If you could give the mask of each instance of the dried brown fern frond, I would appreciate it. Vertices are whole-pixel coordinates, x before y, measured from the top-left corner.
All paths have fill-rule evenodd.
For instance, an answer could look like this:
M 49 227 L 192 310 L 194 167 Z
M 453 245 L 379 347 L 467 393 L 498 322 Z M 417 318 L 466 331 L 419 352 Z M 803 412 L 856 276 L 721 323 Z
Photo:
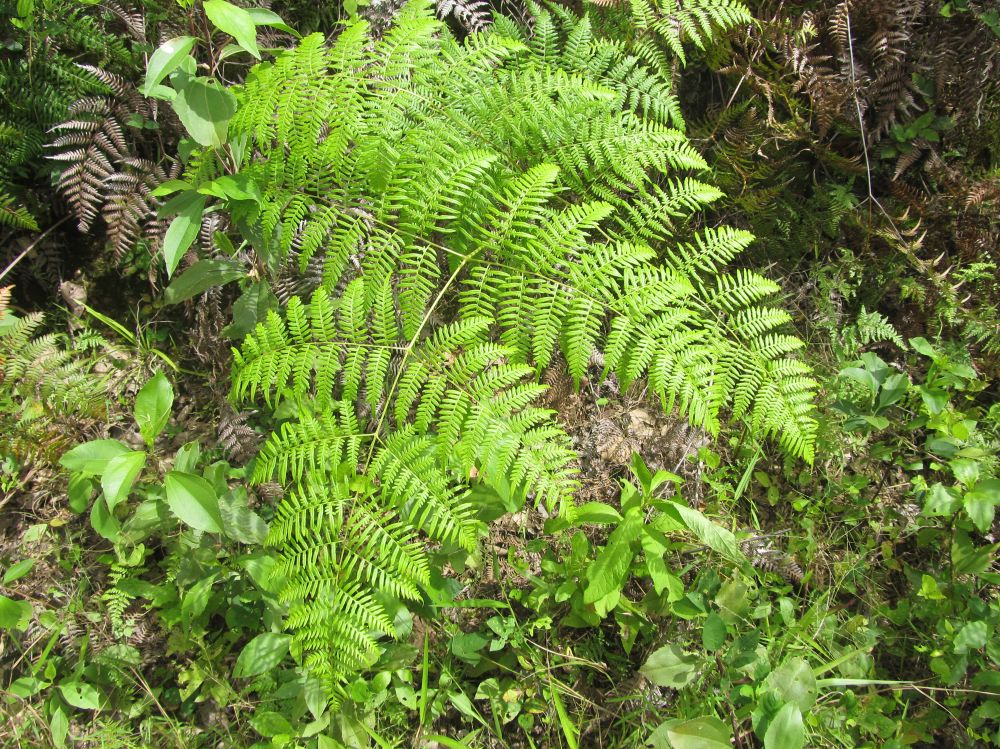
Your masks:
M 230 408 L 221 416 L 218 426 L 217 441 L 229 461 L 236 463 L 244 463 L 256 454 L 262 436 L 247 423 L 256 411 L 236 411 Z
M 107 99 L 100 97 L 88 97 L 73 104 L 70 111 L 71 118 L 53 129 L 63 133 L 52 142 L 51 147 L 60 150 L 49 158 L 68 164 L 58 179 L 59 188 L 66 198 L 78 221 L 78 227 L 81 232 L 88 231 L 99 214 L 104 200 L 104 187 L 109 178 L 116 173 L 116 164 L 129 153 L 121 122 L 123 112 Z
M 438 17 L 443 20 L 452 17 L 467 33 L 475 33 L 485 30 L 492 22 L 492 13 L 489 3 L 484 0 L 438 0 L 436 9 Z
M 145 14 L 139 11 L 129 8 L 114 0 L 105 0 L 101 3 L 101 7 L 118 17 L 124 24 L 129 33 L 138 41 L 146 41 L 146 31 Z

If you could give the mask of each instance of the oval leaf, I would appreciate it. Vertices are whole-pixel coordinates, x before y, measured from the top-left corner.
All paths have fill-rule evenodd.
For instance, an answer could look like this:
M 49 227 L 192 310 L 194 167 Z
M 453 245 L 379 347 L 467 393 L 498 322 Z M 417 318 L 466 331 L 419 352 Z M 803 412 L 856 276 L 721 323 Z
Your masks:
M 291 640 L 291 636 L 287 634 L 270 632 L 261 634 L 253 638 L 243 649 L 237 659 L 233 676 L 243 678 L 255 676 L 274 668 L 281 662 L 288 653 Z
M 698 658 L 693 654 L 684 651 L 676 645 L 667 645 L 652 653 L 640 670 L 641 674 L 658 686 L 663 686 L 679 689 L 691 682 L 697 671 Z
M 182 207 L 168 228 L 163 241 L 163 253 L 168 277 L 172 276 L 184 254 L 195 240 L 200 229 L 206 201 L 206 197 L 193 192 L 183 194 Z
M 100 695 L 96 688 L 83 682 L 75 681 L 72 681 L 59 684 L 59 689 L 66 702 L 75 707 L 82 709 L 95 710 L 99 708 L 100 704 Z
M 167 503 L 172 513 L 184 523 L 197 530 L 216 533 L 222 531 L 222 520 L 218 504 L 218 498 L 211 484 L 202 477 L 171 470 L 165 477 L 165 484 Z
M 241 47 L 259 60 L 261 56 L 256 40 L 256 25 L 253 18 L 249 12 L 224 0 L 205 0 L 204 9 L 210 21 L 221 31 L 232 36 Z
M 173 102 L 173 108 L 188 132 L 197 143 L 204 146 L 220 147 L 226 142 L 229 122 L 236 109 L 236 99 L 233 93 L 221 85 L 216 80 L 204 77 L 196 77 L 186 82 Z
M 153 442 L 167 424 L 170 414 L 174 396 L 171 384 L 162 372 L 157 372 L 141 389 L 137 395 L 135 403 L 134 418 L 147 445 L 152 446 Z
M 804 726 L 801 712 L 798 706 L 792 703 L 786 703 L 778 712 L 769 724 L 764 737 L 764 743 L 765 749 L 800 749 L 804 746 L 805 737 Z
M 200 260 L 171 282 L 164 294 L 164 300 L 166 304 L 176 304 L 191 298 L 211 288 L 225 284 L 246 276 L 245 272 L 241 266 L 235 262 L 223 260 Z
M 195 37 L 181 36 L 169 40 L 156 49 L 148 62 L 146 76 L 142 90 L 143 96 L 150 96 L 156 86 L 168 75 L 176 69 L 190 52 L 196 41 Z
M 109 511 L 113 511 L 114 507 L 127 498 L 131 488 L 146 462 L 146 453 L 138 451 L 133 451 L 117 456 L 110 461 L 102 475 L 101 484 Z
M 103 440 L 95 440 L 81 444 L 64 454 L 59 461 L 60 465 L 70 470 L 90 475 L 101 475 L 112 458 L 129 452 L 128 448 L 117 440 L 105 439 Z

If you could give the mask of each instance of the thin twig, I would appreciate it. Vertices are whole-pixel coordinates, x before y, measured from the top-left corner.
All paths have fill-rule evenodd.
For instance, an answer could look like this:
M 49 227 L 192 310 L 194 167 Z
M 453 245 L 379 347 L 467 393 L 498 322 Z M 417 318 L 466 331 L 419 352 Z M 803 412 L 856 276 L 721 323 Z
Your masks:
M 69 219 L 72 216 L 68 214 L 49 227 L 43 232 L 20 253 L 0 274 L 0 281 L 2 281 L 24 257 L 28 255 L 47 235 Z

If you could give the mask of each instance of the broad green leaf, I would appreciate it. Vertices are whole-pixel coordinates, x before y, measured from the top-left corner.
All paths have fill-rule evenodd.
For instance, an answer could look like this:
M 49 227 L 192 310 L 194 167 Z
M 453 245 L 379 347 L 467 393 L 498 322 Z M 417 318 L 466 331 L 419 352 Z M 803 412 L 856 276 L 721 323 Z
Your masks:
M 710 652 L 714 652 L 720 649 L 725 642 L 728 634 L 726 623 L 718 613 L 712 612 L 706 619 L 703 626 L 702 637 L 702 642 L 706 651 Z
M 592 564 L 587 567 L 586 576 L 588 584 L 584 592 L 584 603 L 593 603 L 614 592 L 619 591 L 624 583 L 630 565 L 634 556 L 632 544 L 638 537 L 642 529 L 642 517 L 637 507 L 626 513 L 624 518 L 617 528 L 609 536 L 607 544 Z
M 229 537 L 241 543 L 250 544 L 263 544 L 268 531 L 268 526 L 260 516 L 248 507 L 246 491 L 241 487 L 221 495 L 219 499 L 219 506 L 225 534 Z
M 246 10 L 236 6 L 224 0 L 205 0 L 204 5 L 204 10 L 210 21 L 221 31 L 232 36 L 239 45 L 257 59 L 262 59 L 256 39 L 256 24 L 252 15 Z
M 792 703 L 786 703 L 778 712 L 770 722 L 764 736 L 764 749 L 802 749 L 805 739 L 805 731 L 801 712 L 798 706 Z
M 187 192 L 178 197 L 183 197 L 182 206 L 166 231 L 163 242 L 163 254 L 168 277 L 172 276 L 182 258 L 196 238 L 200 229 L 206 202 L 206 198 L 194 192 Z
M 879 393 L 877 405 L 879 409 L 884 409 L 898 402 L 906 393 L 909 387 L 909 380 L 906 374 L 902 373 L 895 373 L 886 378 Z
M 194 473 L 201 455 L 201 451 L 200 444 L 196 439 L 183 445 L 177 452 L 174 459 L 173 470 L 179 471 L 183 473 Z
M 926 493 L 922 513 L 925 517 L 949 517 L 960 507 L 961 498 L 954 488 L 945 486 L 939 482 L 932 485 Z
M 110 461 L 102 475 L 101 484 L 109 511 L 113 511 L 115 506 L 127 498 L 133 484 L 146 463 L 146 453 L 139 451 L 132 451 L 121 455 L 117 456 Z
M 53 711 L 51 716 L 49 725 L 53 744 L 57 749 L 61 749 L 65 746 L 69 728 L 69 721 L 62 707 L 57 706 Z
M 260 282 L 251 285 L 234 303 L 232 312 L 233 322 L 221 331 L 226 335 L 232 338 L 241 339 L 253 330 L 259 322 L 263 322 L 267 317 L 267 311 L 278 308 L 278 299 L 271 291 L 266 282 Z
M 153 197 L 163 197 L 179 191 L 189 191 L 193 188 L 190 183 L 182 180 L 172 179 L 158 185 L 150 194 Z
M 72 681 L 64 682 L 59 685 L 59 690 L 66 702 L 75 707 L 88 710 L 95 710 L 99 708 L 100 704 L 100 694 L 97 689 L 93 686 L 84 682 L 73 680 Z
M 60 465 L 72 471 L 97 477 L 103 473 L 111 459 L 118 456 L 129 452 L 129 448 L 117 440 L 104 439 L 102 440 L 95 440 L 81 444 L 64 454 L 59 461 Z
M 798 706 L 801 711 L 809 710 L 815 703 L 817 695 L 816 680 L 812 670 L 804 659 L 796 657 L 787 659 L 781 666 L 769 674 L 765 681 L 765 686 L 776 693 L 782 702 L 792 703 Z
M 221 532 L 223 523 L 219 508 L 218 498 L 211 484 L 202 477 L 177 471 L 169 471 L 165 478 L 166 500 L 171 512 L 184 523 L 197 530 L 216 533 Z
M 696 675 L 699 659 L 696 655 L 683 651 L 679 646 L 672 644 L 660 648 L 652 653 L 640 670 L 641 674 L 656 685 L 680 689 L 692 681 Z
M 706 716 L 688 720 L 675 719 L 664 722 L 649 736 L 645 743 L 655 749 L 731 749 L 731 729 L 715 716 Z
M 168 379 L 162 372 L 157 372 L 141 389 L 136 397 L 134 412 L 134 418 L 147 445 L 151 447 L 156 438 L 166 425 L 169 419 L 174 396 L 172 387 Z
M 14 629 L 22 631 L 26 629 L 32 614 L 32 607 L 29 601 L 19 601 L 0 595 L 0 630 L 12 630 Z
M 25 559 L 10 566 L 5 572 L 2 579 L 2 584 L 7 585 L 29 574 L 35 563 L 34 559 Z
M 227 140 L 229 122 L 235 112 L 236 106 L 236 96 L 216 80 L 204 77 L 196 77 L 187 81 L 179 91 L 173 103 L 173 108 L 193 140 L 202 146 L 221 147 Z
M 246 276 L 245 271 L 241 265 L 233 261 L 214 259 L 204 259 L 198 261 L 170 283 L 164 294 L 164 302 L 169 305 L 182 302 L 204 292 L 213 287 L 220 286 Z
M 156 86 L 162 82 L 164 78 L 176 69 L 190 52 L 196 42 L 196 38 L 188 36 L 181 36 L 169 40 L 157 48 L 149 60 L 145 79 L 142 90 L 143 96 L 150 96 Z
M 238 656 L 233 675 L 238 678 L 245 678 L 255 676 L 266 672 L 277 666 L 288 655 L 291 638 L 290 634 L 268 632 L 258 635 L 248 642 Z
M 258 26 L 270 26 L 300 38 L 300 34 L 284 22 L 280 16 L 272 11 L 262 8 L 251 7 L 246 9 L 253 21 Z
M 109 509 L 103 496 L 100 496 L 93 504 L 91 508 L 90 522 L 95 531 L 104 538 L 113 542 L 117 542 L 120 534 L 121 525 Z
M 206 609 L 215 583 L 218 579 L 218 573 L 213 573 L 199 580 L 186 591 L 184 592 L 181 604 L 181 620 L 189 627 Z
M 12 694 L 23 699 L 26 699 L 36 694 L 50 685 L 50 682 L 44 681 L 35 677 L 25 676 L 17 679 L 9 685 L 8 691 Z
M 693 533 L 701 542 L 721 555 L 745 568 L 749 568 L 749 561 L 740 548 L 735 536 L 731 531 L 711 521 L 699 511 L 684 504 L 673 502 L 663 502 L 656 505 L 666 514 L 671 516 Z
M 287 718 L 280 713 L 272 711 L 257 712 L 251 721 L 251 725 L 255 731 L 263 736 L 270 738 L 281 735 L 290 735 L 294 734 L 294 729 L 289 722 Z
M 575 526 L 586 523 L 603 524 L 614 524 L 619 523 L 622 519 L 621 514 L 613 507 L 602 502 L 589 502 L 575 508 L 573 521 Z
M 965 494 L 963 505 L 966 512 L 976 527 L 980 532 L 985 533 L 991 528 L 995 515 L 996 507 L 996 503 L 986 495 L 973 491 Z
M 250 200 L 259 202 L 261 198 L 260 187 L 247 175 L 225 175 L 198 187 L 199 193 L 216 197 L 223 200 L 245 201 Z
M 657 594 L 662 594 L 668 590 L 667 601 L 672 602 L 682 599 L 684 593 L 683 583 L 668 567 L 663 558 L 668 548 L 662 534 L 647 526 L 643 527 L 640 539 L 647 571 Z
M 954 641 L 954 652 L 960 654 L 966 653 L 970 650 L 977 650 L 985 646 L 989 638 L 989 629 L 986 621 L 972 621 L 965 624 L 956 635 Z

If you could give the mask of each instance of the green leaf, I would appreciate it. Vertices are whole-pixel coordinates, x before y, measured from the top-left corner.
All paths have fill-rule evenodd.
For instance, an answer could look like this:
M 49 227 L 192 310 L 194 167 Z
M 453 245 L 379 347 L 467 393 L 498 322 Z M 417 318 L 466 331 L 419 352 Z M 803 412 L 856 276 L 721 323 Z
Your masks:
M 786 703 L 778 712 L 770 722 L 764 736 L 764 749 L 802 749 L 805 739 L 805 731 L 801 712 L 798 706 L 792 703 Z
M 24 631 L 27 627 L 32 614 L 32 607 L 29 601 L 17 601 L 0 594 L 0 630 L 17 630 Z
M 204 259 L 197 262 L 172 281 L 165 291 L 164 296 L 164 302 L 169 305 L 177 304 L 198 295 L 211 288 L 225 284 L 246 276 L 245 271 L 241 265 L 233 261 L 214 259 Z
M 251 721 L 251 725 L 255 731 L 263 736 L 270 738 L 281 735 L 291 735 L 295 733 L 294 729 L 286 718 L 280 713 L 272 711 L 258 712 Z
M 206 198 L 192 191 L 181 194 L 180 209 L 164 235 L 163 246 L 163 254 L 168 277 L 172 276 L 182 258 L 196 238 L 201 227 L 202 219 L 206 202 Z
M 63 698 L 71 705 L 80 709 L 91 710 L 96 710 L 100 708 L 101 700 L 101 692 L 93 686 L 75 677 L 61 683 L 58 687 Z
M 624 583 L 634 555 L 632 544 L 639 536 L 642 529 L 643 520 L 638 507 L 626 512 L 624 519 L 611 534 L 605 547 L 586 571 L 587 586 L 584 592 L 584 603 L 593 603 L 614 592 L 620 591 Z
M 266 538 L 268 530 L 268 526 L 260 516 L 248 507 L 246 490 L 241 487 L 219 496 L 219 506 L 225 534 L 229 537 L 241 543 L 250 544 L 262 544 Z
M 107 505 L 104 497 L 100 496 L 93 504 L 91 508 L 90 522 L 95 531 L 104 538 L 113 542 L 117 542 L 121 529 L 121 525 L 111 512 Z
M 884 409 L 896 403 L 903 398 L 909 387 L 909 380 L 906 374 L 902 373 L 896 373 L 886 378 L 879 393 L 878 400 L 878 409 Z
M 987 495 L 976 491 L 972 491 L 965 494 L 963 501 L 964 508 L 969 517 L 980 532 L 985 533 L 991 528 L 995 516 L 996 502 Z
M 222 200 L 244 201 L 248 200 L 260 202 L 261 196 L 260 187 L 247 175 L 225 175 L 200 186 L 197 191 L 201 194 L 217 197 Z
M 684 504 L 673 502 L 664 502 L 656 504 L 664 513 L 678 521 L 689 530 L 703 543 L 721 555 L 745 568 L 749 568 L 749 561 L 740 548 L 735 536 L 732 532 L 710 520 L 699 511 Z
M 291 641 L 291 634 L 269 632 L 258 635 L 248 642 L 238 656 L 234 670 L 234 677 L 243 678 L 255 676 L 266 672 L 277 666 L 288 654 Z
M 258 26 L 270 26 L 286 32 L 298 38 L 301 38 L 299 33 L 290 26 L 285 23 L 280 16 L 272 11 L 262 8 L 251 7 L 246 9 L 253 21 Z
M 702 638 L 703 645 L 706 651 L 714 652 L 720 649 L 727 639 L 727 630 L 726 623 L 718 613 L 713 612 L 707 617 L 703 627 Z
M 798 706 L 801 711 L 809 710 L 815 703 L 817 696 L 816 680 L 812 670 L 803 658 L 788 658 L 780 667 L 769 674 L 765 681 L 765 686 L 776 693 L 782 702 L 792 703 Z
M 270 290 L 266 282 L 260 282 L 251 285 L 234 303 L 232 312 L 233 322 L 221 331 L 226 335 L 232 338 L 241 339 L 254 330 L 257 324 L 265 320 L 269 310 L 277 309 L 279 305 L 277 297 Z
M 99 708 L 100 704 L 100 694 L 96 688 L 89 684 L 75 680 L 60 683 L 59 689 L 65 701 L 74 707 L 89 710 L 95 710 Z
M 939 482 L 931 486 L 926 494 L 922 514 L 928 517 L 949 517 L 960 507 L 961 498 L 954 488 L 946 487 Z
M 977 650 L 985 646 L 989 638 L 989 629 L 986 621 L 972 621 L 965 624 L 962 628 L 956 635 L 954 641 L 954 652 L 960 654 L 966 653 L 970 650 Z
M 479 652 L 490 642 L 487 638 L 476 632 L 460 634 L 452 638 L 450 645 L 451 652 L 458 658 L 474 665 L 478 664 L 482 657 Z
M 641 674 L 656 685 L 679 689 L 685 686 L 695 678 L 699 659 L 696 655 L 683 651 L 679 646 L 672 644 L 660 648 L 652 653 L 640 670 Z
M 194 141 L 203 146 L 221 147 L 227 140 L 229 122 L 236 110 L 236 96 L 216 80 L 205 77 L 196 77 L 187 81 L 179 91 L 172 105 L 179 118 Z
M 29 574 L 35 563 L 34 559 L 25 559 L 10 566 L 3 575 L 2 584 L 7 585 Z
M 146 463 L 146 453 L 139 451 L 132 451 L 121 455 L 117 456 L 110 461 L 102 475 L 101 484 L 109 511 L 113 511 L 115 506 L 127 498 L 133 484 Z
M 181 620 L 189 627 L 206 609 L 215 583 L 218 579 L 218 573 L 213 573 L 199 580 L 184 593 L 181 605 Z
M 167 378 L 162 372 L 157 372 L 141 389 L 136 397 L 134 412 L 134 418 L 147 445 L 152 447 L 154 440 L 162 431 L 169 419 L 174 396 L 171 384 Z
M 713 715 L 687 720 L 676 719 L 663 722 L 649 737 L 645 743 L 656 749 L 731 749 L 731 729 L 724 723 Z
M 578 526 L 585 523 L 604 524 L 618 524 L 622 519 L 621 514 L 613 507 L 602 502 L 588 502 L 574 509 L 573 523 Z
M 95 440 L 81 444 L 64 454 L 59 461 L 60 465 L 72 471 L 97 477 L 103 473 L 111 459 L 128 452 L 130 449 L 117 440 L 105 439 L 103 440 Z
M 184 523 L 197 530 L 216 533 L 221 532 L 223 524 L 216 493 L 211 484 L 202 477 L 177 471 L 169 471 L 165 478 L 166 500 L 171 512 Z
M 210 21 L 221 31 L 232 36 L 239 45 L 257 59 L 262 59 L 256 39 L 256 26 L 253 16 L 246 10 L 236 6 L 224 0 L 206 0 L 204 4 L 204 10 Z
M 193 37 L 187 36 L 181 36 L 169 40 L 158 47 L 150 58 L 147 67 L 146 77 L 142 89 L 142 94 L 148 97 L 159 83 L 179 66 L 192 49 L 197 40 Z
M 192 190 L 192 185 L 188 182 L 176 179 L 171 179 L 157 186 L 150 194 L 153 197 L 163 197 L 179 191 L 188 191 Z
M 57 749 L 61 749 L 65 746 L 69 728 L 69 722 L 64 710 L 58 706 L 53 710 L 49 725 L 53 744 Z

